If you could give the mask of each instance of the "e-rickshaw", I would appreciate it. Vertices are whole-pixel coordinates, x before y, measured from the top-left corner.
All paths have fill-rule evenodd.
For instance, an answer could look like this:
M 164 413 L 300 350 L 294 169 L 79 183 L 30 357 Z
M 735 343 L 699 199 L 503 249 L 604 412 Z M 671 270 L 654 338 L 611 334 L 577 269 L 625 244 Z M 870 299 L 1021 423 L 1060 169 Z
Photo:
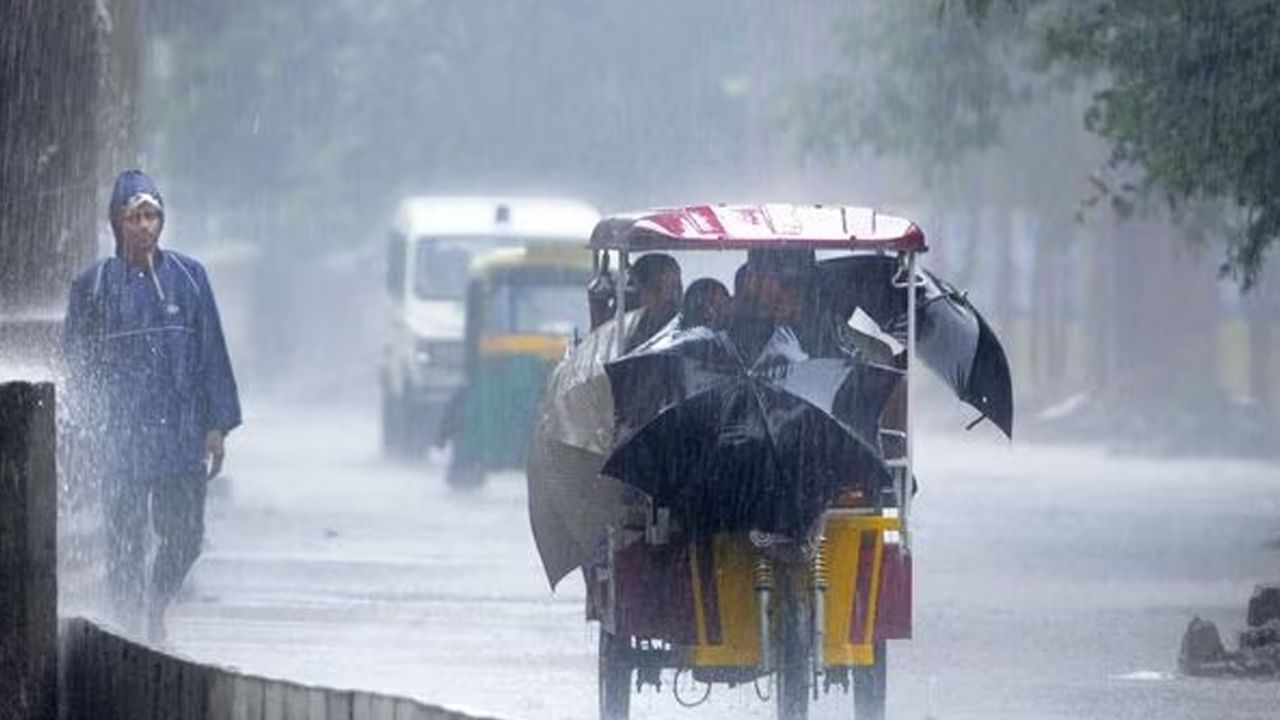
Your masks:
M 699 517 L 643 487 L 647 473 L 677 475 L 676 488 L 711 477 L 730 493 L 755 470 L 733 456 L 734 435 L 744 426 L 712 393 L 705 362 L 675 351 L 734 346 L 733 326 L 666 330 L 627 353 L 634 312 L 603 323 L 566 355 L 549 382 L 528 471 L 532 530 L 551 586 L 579 567 L 585 575 L 588 619 L 599 623 L 599 712 L 602 720 L 627 719 L 633 690 L 661 687 L 661 672 L 674 669 L 676 699 L 688 706 L 706 700 L 715 684 L 753 685 L 760 698 L 775 703 L 779 720 L 805 720 L 812 700 L 837 688 L 853 695 L 854 716 L 861 720 L 884 718 L 887 683 L 887 642 L 912 637 L 911 501 L 914 490 L 909 374 L 918 356 L 986 419 L 1011 435 L 1013 408 L 1007 360 L 994 334 L 962 293 L 917 265 L 927 248 L 923 231 L 908 220 L 860 207 L 771 205 L 749 206 L 698 205 L 606 218 L 597 225 L 590 242 L 597 274 L 589 288 L 612 287 L 615 308 L 626 308 L 627 273 L 636 254 L 657 251 L 705 258 L 712 252 L 735 251 L 750 259 L 733 277 L 750 277 L 751 256 L 795 250 L 813 257 L 815 298 L 807 313 L 839 322 L 814 323 L 836 342 L 791 353 L 791 367 L 730 354 L 756 380 L 737 378 L 736 401 L 756 402 L 767 383 L 803 375 L 798 364 L 830 352 L 830 366 L 873 368 L 882 382 L 856 386 L 842 401 L 855 406 L 865 397 L 871 463 L 825 465 L 823 472 L 839 489 L 810 504 L 804 532 L 790 537 L 740 524 L 731 531 L 698 528 Z M 646 430 L 627 425 L 631 394 L 654 407 L 649 428 L 676 428 L 670 453 L 627 454 Z M 645 398 L 682 377 L 693 378 L 670 405 Z M 707 406 L 702 425 L 675 425 L 678 411 Z M 674 372 L 648 385 L 637 368 Z M 770 331 L 789 349 L 801 333 Z M 826 445 L 801 438 L 810 454 L 823 455 Z M 820 392 L 799 399 L 787 412 L 801 412 Z M 716 438 L 700 446 L 696 434 L 708 426 Z M 703 685 L 691 698 L 682 677 Z M 681 448 L 702 464 L 681 465 Z M 859 312 L 876 327 L 856 330 Z M 631 393 L 628 378 L 651 391 Z M 834 396 L 854 387 L 841 380 Z
M 772 693 L 780 720 L 807 718 L 809 700 L 835 687 L 853 692 L 857 718 L 883 718 L 886 692 L 886 642 L 911 637 L 911 561 L 909 531 L 912 469 L 909 384 L 903 372 L 899 428 L 885 430 L 896 438 L 902 455 L 888 459 L 894 481 L 886 492 L 853 492 L 837 499 L 823 514 L 820 534 L 810 553 L 772 552 L 768 541 L 744 532 L 689 539 L 672 530 L 664 508 L 648 507 L 635 519 L 608 526 L 602 563 L 588 571 L 588 616 L 600 621 L 599 692 L 601 720 L 627 718 L 632 687 L 657 686 L 663 668 L 687 672 L 710 693 L 711 683 L 754 684 L 762 698 Z M 906 289 L 905 370 L 912 366 L 915 345 L 916 255 L 927 250 L 922 230 L 909 221 L 857 207 L 742 206 L 695 206 L 600 224 L 590 243 L 595 253 L 617 252 L 620 289 L 625 286 L 630 257 L 637 252 L 784 249 L 865 253 L 898 259 L 902 271 L 893 279 Z
M 477 256 L 471 265 L 466 296 L 464 384 L 447 409 L 441 441 L 452 441 L 452 453 L 446 479 L 454 487 L 475 487 L 482 483 L 486 472 L 524 466 L 534 414 L 549 371 L 563 355 L 568 344 L 588 327 L 587 312 L 581 301 L 581 290 L 592 275 L 591 255 L 582 248 L 562 243 L 530 243 L 524 247 L 495 250 Z

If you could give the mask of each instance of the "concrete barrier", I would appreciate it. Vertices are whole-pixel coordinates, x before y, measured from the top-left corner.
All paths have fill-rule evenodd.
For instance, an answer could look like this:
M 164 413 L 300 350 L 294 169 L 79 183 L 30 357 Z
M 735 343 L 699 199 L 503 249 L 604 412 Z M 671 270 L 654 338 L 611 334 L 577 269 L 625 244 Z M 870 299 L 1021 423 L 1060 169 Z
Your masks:
M 56 715 L 57 641 L 56 528 L 55 395 L 52 383 L 13 382 L 0 384 L 0 720 L 52 720 Z
M 55 454 L 55 392 L 51 383 L 0 382 L 0 720 L 321 720 L 483 720 L 441 707 L 374 693 L 330 689 L 246 675 L 176 657 L 119 637 L 80 617 L 58 623 L 56 560 L 57 490 Z
M 401 698 L 359 691 L 330 689 L 248 675 L 187 660 L 126 640 L 82 618 L 66 620 L 61 629 L 62 707 L 64 720 L 487 720 L 448 709 Z

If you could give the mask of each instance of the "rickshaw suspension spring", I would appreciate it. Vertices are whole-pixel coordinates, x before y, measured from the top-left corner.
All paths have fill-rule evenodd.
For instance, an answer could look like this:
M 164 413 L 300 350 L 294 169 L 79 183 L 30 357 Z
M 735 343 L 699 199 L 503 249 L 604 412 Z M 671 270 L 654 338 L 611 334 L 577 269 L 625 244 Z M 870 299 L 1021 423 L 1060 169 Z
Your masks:
M 772 590 L 774 579 L 772 562 L 768 558 L 762 557 L 757 557 L 754 569 L 754 586 L 755 590 Z
M 824 535 L 819 538 L 811 566 L 812 612 L 812 665 L 815 677 L 821 675 L 825 669 L 825 594 L 829 585 L 829 571 L 827 563 L 827 539 Z M 819 683 L 812 683 L 814 698 L 818 697 Z
M 828 541 L 825 535 L 819 538 L 811 564 L 812 580 L 812 586 L 816 589 L 821 589 L 825 591 L 829 585 L 829 568 L 827 562 L 827 555 Z
M 759 667 L 762 673 L 771 673 L 772 665 L 772 655 L 771 632 L 769 616 L 771 592 L 774 586 L 774 571 L 772 561 L 765 557 L 757 556 L 754 570 L 754 590 L 757 598 L 759 646 Z

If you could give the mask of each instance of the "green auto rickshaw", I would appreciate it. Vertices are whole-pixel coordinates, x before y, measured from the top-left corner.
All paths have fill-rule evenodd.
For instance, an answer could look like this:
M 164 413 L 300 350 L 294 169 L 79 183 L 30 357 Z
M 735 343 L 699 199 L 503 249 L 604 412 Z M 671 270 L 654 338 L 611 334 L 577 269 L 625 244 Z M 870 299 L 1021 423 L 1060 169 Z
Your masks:
M 589 329 L 588 307 L 583 298 L 583 289 L 592 277 L 592 255 L 584 248 L 559 242 L 496 250 L 477 256 L 472 263 L 466 299 L 465 344 L 465 382 L 448 407 L 439 443 L 452 442 L 452 454 L 446 478 L 451 486 L 461 488 L 479 487 L 488 472 L 523 468 L 537 408 L 547 377 L 568 346 Z

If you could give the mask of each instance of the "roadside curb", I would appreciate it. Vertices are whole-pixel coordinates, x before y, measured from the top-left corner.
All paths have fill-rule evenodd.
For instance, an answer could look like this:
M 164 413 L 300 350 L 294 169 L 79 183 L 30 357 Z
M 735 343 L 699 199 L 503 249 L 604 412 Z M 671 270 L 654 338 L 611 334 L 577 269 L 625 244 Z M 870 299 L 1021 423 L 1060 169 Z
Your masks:
M 134 720 L 178 718 L 185 720 L 499 720 L 491 717 L 476 716 L 395 696 L 352 690 L 338 690 L 245 674 L 180 658 L 120 637 L 86 619 L 77 617 L 62 621 L 60 631 L 60 717 L 64 720 Z

